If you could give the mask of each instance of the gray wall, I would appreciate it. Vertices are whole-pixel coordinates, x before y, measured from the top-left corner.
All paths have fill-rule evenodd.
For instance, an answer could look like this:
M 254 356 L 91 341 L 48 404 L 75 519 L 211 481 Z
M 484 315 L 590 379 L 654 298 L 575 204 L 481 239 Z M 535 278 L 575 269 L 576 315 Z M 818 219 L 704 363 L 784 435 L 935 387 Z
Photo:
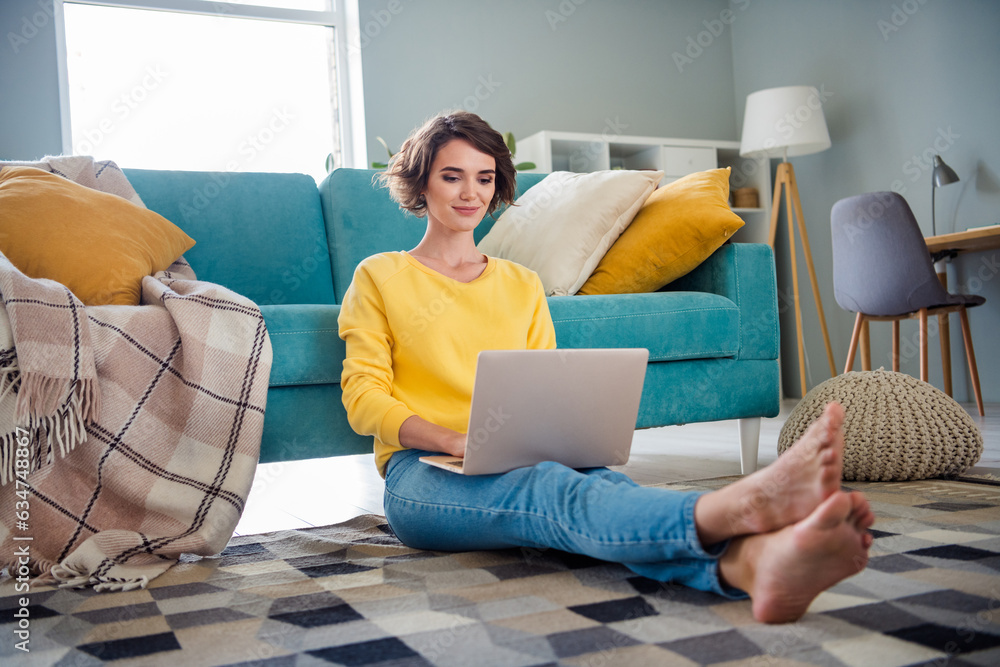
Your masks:
M 62 152 L 61 124 L 59 113 L 56 42 L 51 0 L 3 0 L 0 4 L 0 122 L 0 159 L 33 159 Z
M 483 114 L 496 128 L 523 136 L 543 129 L 722 139 L 738 139 L 746 94 L 762 88 L 800 83 L 826 87 L 831 94 L 825 108 L 834 146 L 826 152 L 794 159 L 837 365 L 844 364 L 853 318 L 835 305 L 830 281 L 829 210 L 837 199 L 862 192 L 894 188 L 903 192 L 926 231 L 930 225 L 930 171 L 914 158 L 935 147 L 963 180 L 938 192 L 938 230 L 948 231 L 1000 222 L 1000 42 L 994 33 L 1000 24 L 1000 4 L 989 0 L 839 0 L 617 0 L 360 0 L 369 157 L 382 157 L 374 137 L 381 134 L 395 149 L 413 127 L 444 108 L 465 107 Z M 43 8 L 49 0 L 2 0 L 0 10 L 0 159 L 27 159 L 61 151 L 54 27 Z M 986 296 L 988 303 L 970 314 L 985 400 L 1000 403 L 1000 352 L 994 342 L 1000 325 L 1000 250 L 962 257 L 951 267 L 950 284 Z M 822 338 L 804 281 L 806 329 L 811 385 L 828 375 Z M 782 322 L 785 389 L 792 396 L 799 391 L 793 320 L 786 309 Z M 957 319 L 953 318 L 952 354 L 956 397 L 965 401 L 970 395 Z M 888 324 L 873 326 L 874 364 L 889 366 Z M 787 251 L 779 234 L 779 282 L 784 294 L 790 294 Z M 931 380 L 940 387 L 940 361 L 936 337 L 931 344 Z M 914 345 L 905 345 L 904 372 L 917 373 Z M 916 342 L 915 324 L 904 324 L 904 340 Z M 26 43 L 11 44 L 9 33 L 25 37 Z
M 360 12 L 369 159 L 383 160 L 386 154 L 373 137 L 382 136 L 395 151 L 413 128 L 441 110 L 462 107 L 484 116 L 496 129 L 523 137 L 543 129 L 635 135 L 729 139 L 737 137 L 729 30 L 719 17 L 727 7 L 726 1 L 658 0 L 503 0 L 360 0 Z M 691 63 L 685 62 L 689 37 L 693 42 Z M 674 61 L 674 52 L 682 56 L 680 68 Z
M 793 159 L 838 371 L 845 364 L 854 317 L 837 306 L 832 292 L 829 217 L 831 206 L 841 198 L 865 192 L 895 189 L 906 198 L 926 235 L 931 231 L 931 169 L 922 156 L 937 153 L 956 171 L 962 182 L 937 190 L 937 230 L 941 233 L 1000 223 L 1000 42 L 995 35 L 1000 24 L 1000 4 L 990 0 L 954 0 L 950 2 L 883 0 L 767 0 L 748 5 L 733 25 L 732 42 L 737 115 L 740 126 L 747 93 L 768 87 L 797 84 L 824 86 L 830 95 L 824 106 L 833 146 L 825 152 Z M 996 344 L 1000 320 L 1000 250 L 961 256 L 949 269 L 949 287 L 985 296 L 988 304 L 969 312 L 984 400 L 1000 402 L 1000 352 Z M 829 376 L 825 350 L 807 279 L 799 282 L 804 296 L 805 336 L 812 387 Z M 792 310 L 787 308 L 782 317 L 783 378 L 786 394 L 799 395 Z M 951 352 L 955 398 L 972 400 L 957 315 L 951 317 Z M 889 323 L 872 323 L 873 366 L 891 368 Z M 903 323 L 903 372 L 919 375 L 916 321 Z M 791 294 L 787 244 L 782 225 L 777 249 L 780 286 L 786 296 Z M 939 338 L 930 339 L 930 381 L 941 388 Z M 733 1 L 733 9 L 747 3 Z

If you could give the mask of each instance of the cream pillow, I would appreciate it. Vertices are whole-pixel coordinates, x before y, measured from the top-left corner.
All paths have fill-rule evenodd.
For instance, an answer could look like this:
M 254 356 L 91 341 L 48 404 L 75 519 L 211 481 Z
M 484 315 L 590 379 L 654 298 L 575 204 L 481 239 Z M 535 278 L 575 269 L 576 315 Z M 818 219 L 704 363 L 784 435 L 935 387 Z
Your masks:
M 547 296 L 574 295 L 586 281 L 607 251 L 627 226 L 662 178 L 663 171 L 608 170 L 588 173 L 553 172 L 522 195 L 513 206 L 507 208 L 477 247 L 484 254 L 513 261 L 533 270 L 539 275 Z

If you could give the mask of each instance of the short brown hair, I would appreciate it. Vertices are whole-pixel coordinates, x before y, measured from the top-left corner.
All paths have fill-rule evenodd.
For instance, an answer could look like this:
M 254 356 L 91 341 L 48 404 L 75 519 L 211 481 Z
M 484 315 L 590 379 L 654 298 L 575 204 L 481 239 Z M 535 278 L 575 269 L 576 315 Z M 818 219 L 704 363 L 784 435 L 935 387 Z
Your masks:
M 480 117 L 468 111 L 459 110 L 438 115 L 413 132 L 403 143 L 398 153 L 393 156 L 386 170 L 378 174 L 378 180 L 383 186 L 387 185 L 391 196 L 401 207 L 419 217 L 425 217 L 427 210 L 426 202 L 421 193 L 427 185 L 431 167 L 439 149 L 453 139 L 464 139 L 481 152 L 493 157 L 496 163 L 495 186 L 494 195 L 486 211 L 491 215 L 501 203 L 509 204 L 514 201 L 516 189 L 516 174 L 510 152 L 502 136 Z

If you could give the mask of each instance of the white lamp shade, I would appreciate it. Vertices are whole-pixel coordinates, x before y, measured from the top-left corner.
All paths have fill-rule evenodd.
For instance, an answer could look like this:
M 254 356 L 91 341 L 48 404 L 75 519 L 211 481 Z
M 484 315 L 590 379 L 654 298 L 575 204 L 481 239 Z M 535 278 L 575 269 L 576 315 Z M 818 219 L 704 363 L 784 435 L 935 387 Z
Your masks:
M 825 150 L 832 146 L 822 108 L 822 99 L 818 90 L 811 86 L 789 86 L 760 90 L 747 96 L 740 150 L 742 156 L 788 157 L 811 154 Z

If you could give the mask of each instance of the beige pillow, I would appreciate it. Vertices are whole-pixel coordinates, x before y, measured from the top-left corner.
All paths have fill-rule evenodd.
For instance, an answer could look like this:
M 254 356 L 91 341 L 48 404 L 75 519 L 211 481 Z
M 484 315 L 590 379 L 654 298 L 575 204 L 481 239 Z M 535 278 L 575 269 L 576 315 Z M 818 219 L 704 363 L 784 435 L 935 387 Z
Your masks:
M 574 295 L 586 281 L 607 251 L 627 226 L 662 178 L 663 171 L 608 170 L 588 173 L 553 172 L 526 192 L 504 212 L 477 247 L 484 254 L 517 262 L 535 271 L 540 277 L 547 296 Z
M 86 305 L 139 305 L 142 277 L 166 269 L 196 242 L 172 223 L 158 214 L 117 196 L 91 189 L 44 170 L 27 167 L 0 168 L 0 251 L 22 272 L 29 277 L 50 279 L 65 285 Z

